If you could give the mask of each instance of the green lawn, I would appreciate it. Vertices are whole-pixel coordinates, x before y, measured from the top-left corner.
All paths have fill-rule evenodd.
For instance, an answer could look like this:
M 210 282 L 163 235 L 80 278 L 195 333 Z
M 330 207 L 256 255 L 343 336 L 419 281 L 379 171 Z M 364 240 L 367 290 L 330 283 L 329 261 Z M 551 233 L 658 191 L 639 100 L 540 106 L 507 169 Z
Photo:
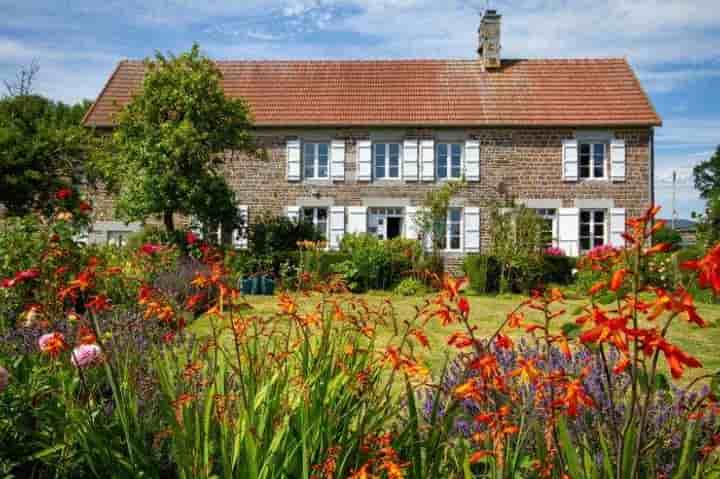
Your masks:
M 703 363 L 704 371 L 698 370 L 690 371 L 687 375 L 687 379 L 701 374 L 720 369 L 720 305 L 707 305 L 703 304 L 698 307 L 699 314 L 710 324 L 704 329 L 678 319 L 671 329 L 670 340 L 695 356 Z M 505 318 L 506 314 L 517 306 L 524 298 L 518 295 L 506 295 L 502 296 L 469 296 L 472 322 L 477 328 L 478 336 L 487 336 L 493 333 Z M 425 329 L 431 344 L 430 350 L 423 353 L 428 364 L 436 371 L 442 367 L 447 353 L 446 338 L 454 331 L 453 327 L 444 327 L 434 318 Z M 424 298 L 398 296 L 382 292 L 372 292 L 365 295 L 368 301 L 378 303 L 389 298 L 396 308 L 399 318 L 415 316 L 415 307 L 423 303 Z M 263 296 L 249 296 L 245 298 L 252 304 L 256 314 L 272 314 L 277 312 L 277 297 Z M 191 326 L 191 330 L 202 335 L 209 332 L 209 326 L 205 320 L 199 320 Z M 572 311 L 582 303 L 568 300 L 567 310 Z M 390 337 L 390 331 L 379 331 L 379 338 Z M 314 299 L 307 299 L 300 304 L 315 305 Z M 510 335 L 517 337 L 523 332 L 513 330 Z

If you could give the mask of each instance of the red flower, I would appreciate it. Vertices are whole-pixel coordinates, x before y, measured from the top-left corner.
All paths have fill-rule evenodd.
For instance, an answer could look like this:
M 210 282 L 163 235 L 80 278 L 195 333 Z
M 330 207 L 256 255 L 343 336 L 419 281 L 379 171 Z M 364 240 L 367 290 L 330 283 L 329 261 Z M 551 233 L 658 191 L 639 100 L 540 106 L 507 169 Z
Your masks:
M 682 263 L 681 267 L 685 269 L 689 269 L 697 271 L 698 275 L 698 282 L 701 288 L 712 288 L 715 294 L 720 294 L 720 243 L 709 251 L 702 259 L 698 260 L 689 261 Z
M 461 312 L 466 316 L 469 314 L 470 305 L 466 297 L 461 297 L 458 303 L 458 307 Z
M 162 335 L 161 339 L 163 343 L 169 344 L 170 343 L 174 340 L 176 333 L 172 331 L 170 331 Z
M 580 379 L 575 379 L 567 384 L 564 394 L 556 401 L 556 405 L 562 405 L 566 407 L 568 415 L 571 417 L 576 417 L 580 406 L 592 407 L 594 403 L 591 397 L 586 393 Z
M 5 278 L 0 281 L 0 288 L 11 288 L 15 286 L 16 282 L 17 281 L 13 278 Z
M 60 200 L 64 200 L 71 197 L 72 195 L 72 190 L 68 188 L 65 188 L 58 190 L 55 195 L 56 199 Z
M 18 281 L 24 281 L 33 279 L 37 278 L 40 274 L 39 270 L 35 269 L 30 269 L 22 271 L 21 271 L 16 274 L 16 278 L 14 278 Z
M 89 203 L 84 201 L 80 201 L 79 206 L 79 208 L 80 212 L 85 213 L 92 211 L 92 207 Z
M 149 243 L 147 243 L 141 246 L 140 250 L 141 252 L 148 255 L 153 255 L 159 252 L 162 248 L 162 246 L 155 244 Z
M 610 283 L 609 289 L 612 291 L 617 291 L 622 285 L 629 270 L 623 268 L 618 270 L 614 273 Z
M 190 231 L 189 230 L 186 234 L 185 239 L 186 239 L 186 243 L 190 246 L 194 245 L 198 240 L 198 236 L 194 233 Z
M 111 309 L 111 304 L 109 300 L 110 299 L 103 295 L 95 295 L 91 299 L 85 306 L 93 312 L 97 314 Z

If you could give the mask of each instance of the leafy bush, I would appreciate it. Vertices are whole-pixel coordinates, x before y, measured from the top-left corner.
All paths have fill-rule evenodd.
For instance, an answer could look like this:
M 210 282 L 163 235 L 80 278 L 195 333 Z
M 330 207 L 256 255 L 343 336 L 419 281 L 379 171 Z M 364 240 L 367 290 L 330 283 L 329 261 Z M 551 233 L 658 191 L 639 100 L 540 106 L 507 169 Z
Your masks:
M 551 255 L 545 254 L 543 257 L 543 262 L 542 266 L 543 270 L 542 275 L 542 282 L 545 284 L 554 284 L 565 285 L 570 284 L 573 280 L 573 270 L 576 269 L 577 262 L 577 258 L 564 256 L 565 255 Z
M 421 281 L 417 279 L 413 278 L 404 278 L 395 288 L 395 293 L 401 296 L 419 296 L 427 293 L 428 289 L 425 284 Z
M 297 251 L 299 242 L 306 241 L 321 241 L 321 235 L 311 223 L 301 221 L 296 223 L 285 216 L 277 216 L 265 215 L 249 226 L 249 250 L 255 255 L 272 255 L 278 252 Z

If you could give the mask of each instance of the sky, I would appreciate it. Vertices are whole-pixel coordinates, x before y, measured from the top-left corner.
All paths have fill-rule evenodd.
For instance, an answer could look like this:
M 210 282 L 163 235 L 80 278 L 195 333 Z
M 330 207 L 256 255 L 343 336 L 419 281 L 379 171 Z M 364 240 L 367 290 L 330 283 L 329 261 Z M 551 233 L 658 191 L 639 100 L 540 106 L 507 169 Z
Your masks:
M 625 57 L 630 61 L 665 124 L 656 131 L 656 201 L 663 206 L 663 217 L 671 216 L 672 172 L 677 171 L 678 181 L 676 207 L 680 218 L 688 218 L 692 211 L 702 211 L 703 203 L 692 186 L 692 166 L 710 157 L 720 141 L 720 7 L 714 0 L 263 0 L 0 0 L 0 80 L 12 80 L 20 68 L 35 60 L 40 68 L 35 84 L 35 91 L 66 103 L 95 98 L 118 61 L 125 58 L 145 58 L 156 51 L 181 53 L 197 41 L 204 52 L 214 59 L 295 59 L 474 58 L 480 12 L 488 6 L 502 13 L 502 57 L 509 58 Z

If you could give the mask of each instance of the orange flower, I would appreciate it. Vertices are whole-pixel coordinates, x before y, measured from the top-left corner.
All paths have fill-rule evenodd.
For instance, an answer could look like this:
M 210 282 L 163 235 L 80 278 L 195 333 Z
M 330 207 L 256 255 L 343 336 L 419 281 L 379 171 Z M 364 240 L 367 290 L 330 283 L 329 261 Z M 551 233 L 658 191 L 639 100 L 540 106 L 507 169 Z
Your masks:
M 513 342 L 509 336 L 499 333 L 496 338 L 495 341 L 495 346 L 500 349 L 508 349 L 512 348 L 513 344 Z
M 94 344 L 97 342 L 97 338 L 92 329 L 91 329 L 83 325 L 78 328 L 77 336 L 77 340 L 78 344 L 87 344 L 85 345 Z
M 599 292 L 603 289 L 607 287 L 607 282 L 605 281 L 601 281 L 596 283 L 588 290 L 588 295 L 593 296 Z
M 279 298 L 279 306 L 282 313 L 289 315 L 295 315 L 297 312 L 297 305 L 291 297 L 286 293 L 282 293 Z
M 458 307 L 462 314 L 466 316 L 468 316 L 470 308 L 469 302 L 465 296 L 461 297 L 458 303 Z
M 562 405 L 566 407 L 568 415 L 572 417 L 577 417 L 579 406 L 583 405 L 589 407 L 593 407 L 594 403 L 592 399 L 585 391 L 580 379 L 576 379 L 569 382 L 565 387 L 565 392 L 556 402 L 557 405 Z
M 459 349 L 462 349 L 469 346 L 473 344 L 471 337 L 467 334 L 462 332 L 455 332 L 448 338 L 447 343 L 449 346 L 453 346 Z
M 617 270 L 613 275 L 609 287 L 610 291 L 617 291 L 622 285 L 625 279 L 625 278 L 629 271 L 624 268 Z
M 421 345 L 429 349 L 430 347 L 429 341 L 427 335 L 422 331 L 417 329 L 413 329 L 415 330 L 412 330 L 410 334 L 411 334 L 419 341 Z
M 621 374 L 623 372 L 630 366 L 631 362 L 629 358 L 625 356 L 624 356 L 619 360 L 617 361 L 613 369 L 613 373 L 617 374 Z
M 540 375 L 540 371 L 536 368 L 534 359 L 519 358 L 517 362 L 519 367 L 507 374 L 512 377 L 519 377 L 520 383 L 531 383 Z
M 494 455 L 492 451 L 482 450 L 478 450 L 480 451 L 476 451 L 470 456 L 469 461 L 472 464 L 479 462 L 484 459 L 484 458 L 489 457 Z
M 720 294 L 720 243 L 711 249 L 704 257 L 698 260 L 688 261 L 682 263 L 681 267 L 685 269 L 695 270 L 698 274 L 698 282 L 701 288 L 712 288 L 715 294 Z
M 54 358 L 56 358 L 67 346 L 64 336 L 60 333 L 56 332 L 52 332 L 40 336 L 38 343 L 40 351 Z
M 610 342 L 616 346 L 620 351 L 627 351 L 627 328 L 628 318 L 622 316 L 614 318 L 610 318 L 602 311 L 596 307 L 592 310 L 591 317 L 597 326 L 585 332 L 580 336 L 580 340 L 585 343 L 595 343 Z M 581 317 L 579 321 L 583 321 L 586 319 Z
M 443 290 L 447 295 L 449 300 L 454 300 L 458 296 L 459 292 L 464 286 L 468 279 L 464 277 L 456 278 L 449 276 L 451 275 L 446 275 L 443 281 L 443 285 L 442 286 Z
M 96 314 L 98 314 L 111 309 L 111 304 L 109 298 L 104 295 L 100 294 L 98 295 L 92 296 L 90 300 L 85 306 L 90 310 Z
M 671 249 L 672 245 L 668 243 L 660 243 L 656 244 L 651 247 L 644 250 L 644 255 L 648 256 L 653 255 L 657 253 L 667 252 Z

